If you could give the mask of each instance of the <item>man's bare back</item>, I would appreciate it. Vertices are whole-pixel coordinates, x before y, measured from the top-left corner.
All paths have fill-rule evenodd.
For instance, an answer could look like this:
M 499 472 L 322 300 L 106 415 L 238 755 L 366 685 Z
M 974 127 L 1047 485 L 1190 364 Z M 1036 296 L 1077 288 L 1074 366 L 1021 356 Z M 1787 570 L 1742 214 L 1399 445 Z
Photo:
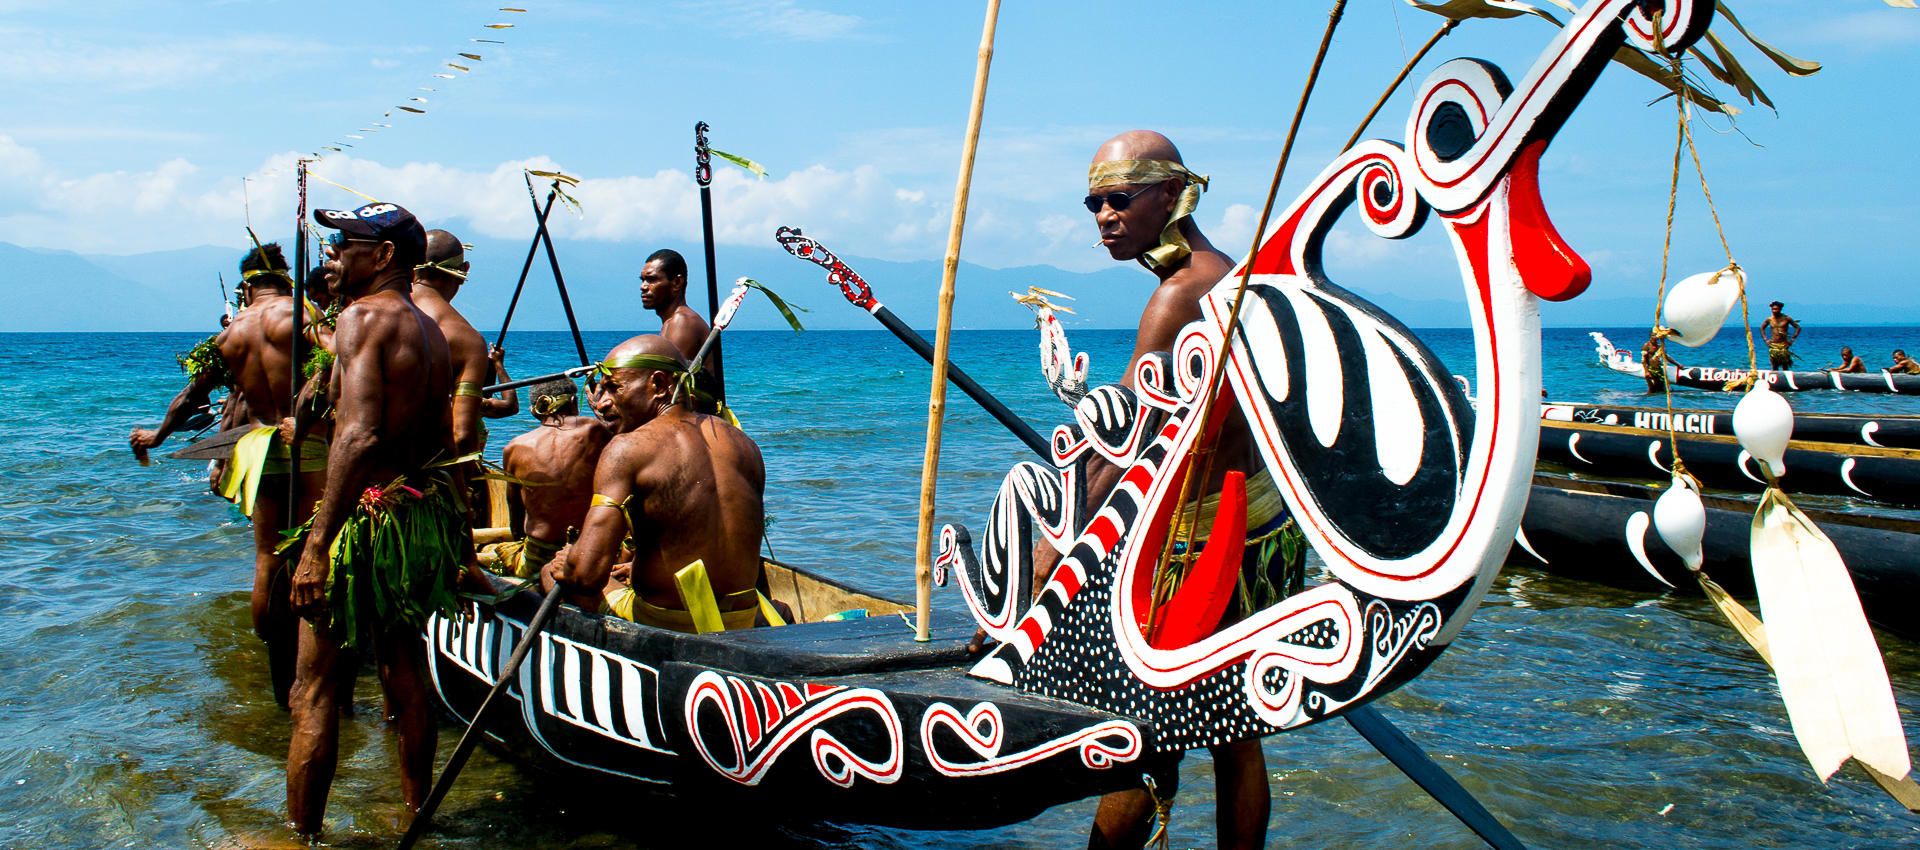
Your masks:
M 484 338 L 450 302 L 459 291 L 469 264 L 464 261 L 462 245 L 454 235 L 442 229 L 428 232 L 427 260 L 438 265 L 414 270 L 414 284 L 410 294 L 415 307 L 437 326 L 447 343 L 454 384 L 449 426 L 457 449 L 463 454 L 483 449 L 485 443 L 482 419 L 510 415 L 518 411 L 517 393 L 510 393 L 507 399 L 483 399 L 480 389 L 493 383 L 497 367 Z
M 686 608 L 673 575 L 696 560 L 703 562 L 722 612 L 754 606 L 751 597 L 728 602 L 728 596 L 757 587 L 761 576 L 759 544 L 764 528 L 765 469 L 760 451 L 749 437 L 723 420 L 691 410 L 687 404 L 671 400 L 685 364 L 673 342 L 649 334 L 626 341 L 609 353 L 601 403 L 618 407 L 618 433 L 602 453 L 594 477 L 594 502 L 580 538 L 563 560 L 556 560 L 553 577 L 567 586 L 578 605 L 597 605 L 630 527 L 634 554 L 630 586 L 642 601 L 662 609 Z
M 551 544 L 564 544 L 567 529 L 582 527 L 593 490 L 594 470 L 601 454 L 613 436 L 605 424 L 592 417 L 570 414 L 542 418 L 542 426 L 514 438 L 503 450 L 503 464 L 508 474 L 531 485 L 511 484 L 509 502 L 517 500 L 523 507 L 524 518 L 516 531 Z

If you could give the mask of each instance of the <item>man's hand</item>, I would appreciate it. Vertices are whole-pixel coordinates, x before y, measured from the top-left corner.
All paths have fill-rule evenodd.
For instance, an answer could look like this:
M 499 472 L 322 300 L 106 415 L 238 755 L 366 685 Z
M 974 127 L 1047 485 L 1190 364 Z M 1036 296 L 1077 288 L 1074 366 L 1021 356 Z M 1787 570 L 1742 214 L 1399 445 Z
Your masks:
M 299 564 L 293 575 L 291 590 L 291 599 L 294 612 L 302 618 L 317 624 L 324 624 L 327 611 L 327 604 L 325 584 L 329 565 L 325 547 L 308 545 L 303 548 Z
M 496 344 L 489 349 L 489 358 L 494 365 L 494 369 L 496 376 L 504 382 L 506 378 L 504 366 L 505 351 L 500 345 Z
M 278 425 L 277 438 L 283 446 L 291 446 L 295 444 L 298 434 L 296 420 L 292 417 L 284 417 Z
M 148 455 L 149 450 L 158 446 L 164 441 L 164 437 L 157 430 L 147 429 L 134 429 L 130 436 L 130 445 L 132 452 L 137 460 L 143 467 L 151 464 Z

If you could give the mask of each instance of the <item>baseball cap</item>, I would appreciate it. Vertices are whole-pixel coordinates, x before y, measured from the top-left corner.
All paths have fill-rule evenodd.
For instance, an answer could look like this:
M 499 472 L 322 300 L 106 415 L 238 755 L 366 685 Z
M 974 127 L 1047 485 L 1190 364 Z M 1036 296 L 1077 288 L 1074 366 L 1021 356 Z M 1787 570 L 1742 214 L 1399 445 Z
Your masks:
M 384 202 L 374 202 L 351 211 L 316 209 L 313 218 L 318 224 L 358 236 L 379 241 L 392 241 L 395 245 L 412 244 L 425 251 L 426 233 L 424 228 L 408 210 L 395 204 Z

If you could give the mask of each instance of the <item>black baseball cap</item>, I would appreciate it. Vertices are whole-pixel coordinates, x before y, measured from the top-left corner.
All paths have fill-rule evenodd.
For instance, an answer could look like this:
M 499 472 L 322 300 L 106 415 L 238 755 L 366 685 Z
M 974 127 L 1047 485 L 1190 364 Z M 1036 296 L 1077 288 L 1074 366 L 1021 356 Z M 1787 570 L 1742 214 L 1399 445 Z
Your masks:
M 381 241 L 392 241 L 396 246 L 411 244 L 424 252 L 427 239 L 425 229 L 410 212 L 396 204 L 376 201 L 351 211 L 316 209 L 313 217 L 317 224 L 361 237 Z

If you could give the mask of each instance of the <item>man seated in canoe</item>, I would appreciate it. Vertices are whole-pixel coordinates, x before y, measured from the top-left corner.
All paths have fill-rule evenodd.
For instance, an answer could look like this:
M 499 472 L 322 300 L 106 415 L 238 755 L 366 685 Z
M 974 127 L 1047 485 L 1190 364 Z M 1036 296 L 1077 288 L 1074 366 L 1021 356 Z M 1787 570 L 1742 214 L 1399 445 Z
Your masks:
M 1821 371 L 1826 371 L 1844 373 L 1863 373 L 1867 371 L 1864 365 L 1863 359 L 1855 355 L 1850 347 L 1842 346 L 1839 365 L 1822 367 Z
M 676 345 L 660 335 L 642 335 L 623 342 L 600 364 L 598 408 L 611 423 L 616 434 L 599 457 L 584 527 L 578 541 L 550 565 L 550 576 L 585 610 L 606 610 L 645 625 L 687 633 L 749 628 L 767 608 L 759 546 L 764 530 L 765 469 L 759 448 L 748 436 L 722 419 L 695 411 L 687 404 L 683 386 L 688 368 Z M 610 578 L 624 548 L 632 553 L 630 576 L 626 585 Z
M 293 411 L 292 345 L 294 336 L 292 282 L 280 246 L 272 243 L 250 250 L 239 266 L 249 305 L 234 316 L 227 328 L 179 358 L 191 377 L 188 386 L 175 398 L 159 428 L 134 430 L 129 440 L 134 453 L 141 458 L 180 426 L 187 413 L 205 406 L 210 392 L 223 385 L 230 388 L 228 425 L 253 429 L 234 445 L 232 458 L 226 463 L 216 491 L 237 504 L 251 518 L 254 532 L 255 570 L 251 607 L 254 631 L 267 645 L 272 686 L 276 701 L 285 706 L 293 676 L 296 622 L 289 605 L 286 561 L 277 551 L 284 530 L 300 523 L 311 513 L 325 479 L 326 443 L 317 436 L 300 441 L 300 503 L 295 511 L 288 511 L 289 475 L 295 462 L 286 442 L 277 437 L 276 425 Z M 317 317 L 311 310 L 302 312 L 310 330 Z
M 1888 371 L 1898 374 L 1920 374 L 1920 363 L 1911 358 L 1902 349 L 1895 349 L 1893 353 L 1893 365 Z
M 561 378 L 534 386 L 529 392 L 531 412 L 540 426 L 513 439 L 503 449 L 503 465 L 507 474 L 517 480 L 508 484 L 507 499 L 516 540 L 487 547 L 481 556 L 494 555 L 497 559 L 491 567 L 497 573 L 529 579 L 540 572 L 567 543 L 567 530 L 584 526 L 598 459 L 614 434 L 596 417 L 580 415 L 577 388 L 570 379 Z
M 338 231 L 328 246 L 336 292 L 350 301 L 338 318 L 331 393 L 334 422 L 327 484 L 293 577 L 293 606 L 301 618 L 287 781 L 289 824 L 303 834 L 319 833 L 338 757 L 342 681 L 355 672 L 344 649 L 371 650 L 387 699 L 388 713 L 398 732 L 402 797 L 410 810 L 422 806 L 430 788 L 436 740 L 436 707 L 423 673 L 419 634 L 431 613 L 457 617 L 456 581 L 472 554 L 461 478 L 444 463 L 455 456 L 446 424 L 454 379 L 445 337 L 411 300 L 413 268 L 425 259 L 426 232 L 408 211 L 391 203 L 372 203 L 353 211 L 316 210 L 315 222 Z
M 659 334 L 674 344 L 684 359 L 694 358 L 710 332 L 710 325 L 699 313 L 688 305 L 686 295 L 688 280 L 687 264 L 681 254 L 670 249 L 660 249 L 649 256 L 641 271 L 641 294 L 643 307 L 654 312 L 662 322 Z M 704 366 L 696 378 L 698 384 L 694 392 L 693 406 L 702 412 L 721 415 L 737 427 L 739 423 L 730 412 L 722 412 L 711 392 L 713 374 L 710 366 Z

